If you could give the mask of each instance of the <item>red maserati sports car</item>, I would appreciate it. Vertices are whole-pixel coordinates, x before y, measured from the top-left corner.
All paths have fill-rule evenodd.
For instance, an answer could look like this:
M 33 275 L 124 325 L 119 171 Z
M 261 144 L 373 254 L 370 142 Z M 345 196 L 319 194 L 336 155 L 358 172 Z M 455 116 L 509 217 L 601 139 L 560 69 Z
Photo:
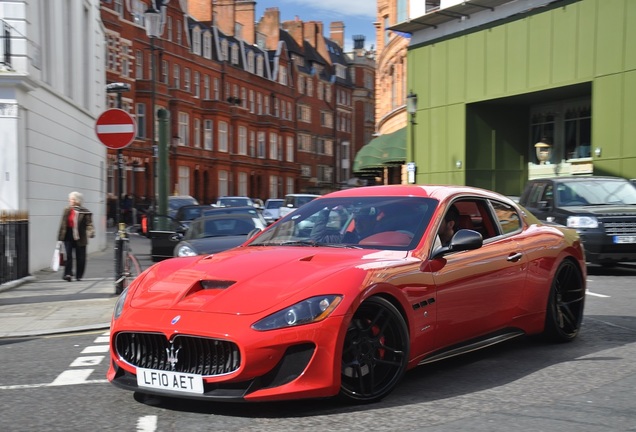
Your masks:
M 354 402 L 378 401 L 392 391 L 408 369 L 524 335 L 540 335 L 557 342 L 571 341 L 579 332 L 584 310 L 586 271 L 584 251 L 576 231 L 561 226 L 543 223 L 505 196 L 485 190 L 460 186 L 395 185 L 358 188 L 330 193 L 309 202 L 235 248 L 217 254 L 169 259 L 151 266 L 120 295 L 112 319 L 110 337 L 111 360 L 107 378 L 116 386 L 142 393 L 219 401 L 262 401 L 339 396 Z

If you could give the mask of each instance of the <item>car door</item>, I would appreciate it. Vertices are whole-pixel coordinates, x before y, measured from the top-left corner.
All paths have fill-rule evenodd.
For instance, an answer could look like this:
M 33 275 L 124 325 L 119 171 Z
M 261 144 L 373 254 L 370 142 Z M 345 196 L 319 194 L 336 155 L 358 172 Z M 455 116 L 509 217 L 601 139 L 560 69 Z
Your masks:
M 440 348 L 488 334 L 509 326 L 518 312 L 519 305 L 524 291 L 526 275 L 526 259 L 514 235 L 521 231 L 521 219 L 513 207 L 506 205 L 517 217 L 508 216 L 512 221 L 505 220 L 509 225 L 504 232 L 491 203 L 485 200 L 476 202 L 480 214 L 471 216 L 476 219 L 481 218 L 481 228 L 484 241 L 482 247 L 475 250 L 453 253 L 445 256 L 446 264 L 433 274 L 437 292 L 436 298 L 437 316 L 437 340 Z
M 172 257 L 174 248 L 181 239 L 183 234 L 186 230 L 185 226 L 174 218 L 166 215 L 154 215 L 151 227 L 148 232 L 148 236 L 151 241 L 151 260 L 156 261 Z
M 554 217 L 554 208 L 555 204 L 554 197 L 554 186 L 552 181 L 546 180 L 544 181 L 534 181 L 528 185 L 529 189 L 528 194 L 524 193 L 523 199 L 520 202 L 523 206 L 540 220 L 551 221 Z

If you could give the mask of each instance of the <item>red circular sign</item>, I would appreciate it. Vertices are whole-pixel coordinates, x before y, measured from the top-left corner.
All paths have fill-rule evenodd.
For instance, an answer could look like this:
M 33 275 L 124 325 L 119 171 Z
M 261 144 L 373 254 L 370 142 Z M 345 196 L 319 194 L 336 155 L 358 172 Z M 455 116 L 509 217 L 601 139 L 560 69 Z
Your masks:
M 95 129 L 98 139 L 109 148 L 114 149 L 122 149 L 132 143 L 136 134 L 136 124 L 134 118 L 128 113 L 121 109 L 109 109 L 102 113 L 97 119 Z

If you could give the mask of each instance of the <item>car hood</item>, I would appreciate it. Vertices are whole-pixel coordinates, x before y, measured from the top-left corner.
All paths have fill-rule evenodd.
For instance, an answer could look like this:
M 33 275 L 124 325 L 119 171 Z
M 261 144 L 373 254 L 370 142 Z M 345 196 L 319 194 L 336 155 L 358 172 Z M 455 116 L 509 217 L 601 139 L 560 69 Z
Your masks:
M 154 265 L 142 276 L 133 291 L 130 305 L 134 308 L 184 310 L 228 314 L 254 314 L 265 311 L 280 304 L 304 290 L 316 293 L 310 290 L 318 284 L 325 286 L 324 293 L 344 292 L 346 286 L 359 286 L 373 282 L 373 277 L 369 279 L 367 272 L 413 261 L 405 251 L 385 251 L 358 249 L 343 249 L 296 247 L 262 247 L 246 246 L 213 255 L 170 259 Z M 342 273 L 347 272 L 347 283 Z M 204 289 L 200 281 L 206 281 Z
M 559 210 L 564 213 L 569 214 L 575 214 L 579 215 L 584 214 L 596 216 L 636 216 L 636 206 L 622 205 L 601 205 L 595 206 L 590 205 L 586 206 L 561 207 Z

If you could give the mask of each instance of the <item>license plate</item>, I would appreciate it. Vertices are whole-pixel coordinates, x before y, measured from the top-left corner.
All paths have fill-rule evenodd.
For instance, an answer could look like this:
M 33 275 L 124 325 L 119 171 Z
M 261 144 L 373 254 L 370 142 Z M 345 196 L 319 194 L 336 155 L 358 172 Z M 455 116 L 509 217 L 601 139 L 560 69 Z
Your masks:
M 613 237 L 615 238 L 613 239 L 614 243 L 619 244 L 623 244 L 636 243 L 636 236 L 628 235 L 618 235 Z
M 192 393 L 202 394 L 204 392 L 203 387 L 203 381 L 201 375 L 174 372 L 170 371 L 162 371 L 149 369 L 137 368 L 137 382 L 138 386 L 142 387 Z

